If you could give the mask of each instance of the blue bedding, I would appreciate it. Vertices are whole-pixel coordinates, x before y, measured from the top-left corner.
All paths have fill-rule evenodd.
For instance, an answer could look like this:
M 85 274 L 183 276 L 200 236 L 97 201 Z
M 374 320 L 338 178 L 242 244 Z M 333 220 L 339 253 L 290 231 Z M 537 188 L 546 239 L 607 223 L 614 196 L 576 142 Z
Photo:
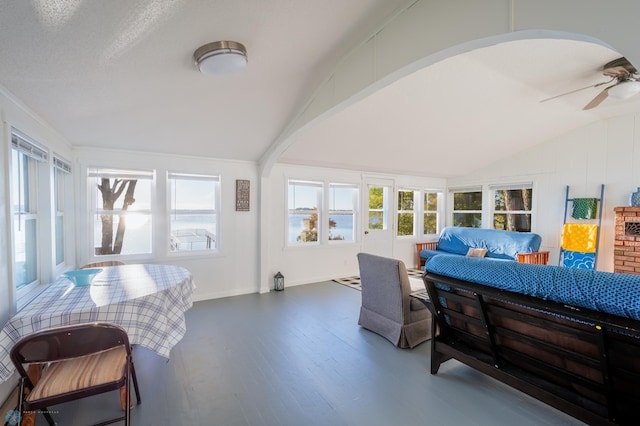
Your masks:
M 535 252 L 539 250 L 541 243 L 541 238 L 538 234 L 527 232 L 514 232 L 501 230 L 478 228 L 456 227 L 447 227 L 442 230 L 438 242 L 437 250 L 422 250 L 419 255 L 424 259 L 429 259 L 437 254 L 447 253 L 461 255 L 465 256 L 470 248 L 482 248 L 487 249 L 486 257 L 495 259 L 510 260 L 517 260 L 518 253 Z
M 430 259 L 424 268 L 429 272 L 449 277 L 554 301 L 568 305 L 590 309 L 624 317 L 640 320 L 640 276 L 635 275 L 543 265 L 525 264 L 514 262 L 493 262 L 486 259 L 442 254 Z

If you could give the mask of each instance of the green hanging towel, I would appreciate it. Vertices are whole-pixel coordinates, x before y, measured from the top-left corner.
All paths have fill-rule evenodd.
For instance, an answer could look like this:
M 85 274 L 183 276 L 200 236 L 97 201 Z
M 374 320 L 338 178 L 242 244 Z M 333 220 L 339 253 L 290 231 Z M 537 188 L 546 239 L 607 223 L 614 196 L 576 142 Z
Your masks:
M 573 200 L 573 208 L 572 217 L 576 219 L 596 219 L 597 198 L 577 198 Z

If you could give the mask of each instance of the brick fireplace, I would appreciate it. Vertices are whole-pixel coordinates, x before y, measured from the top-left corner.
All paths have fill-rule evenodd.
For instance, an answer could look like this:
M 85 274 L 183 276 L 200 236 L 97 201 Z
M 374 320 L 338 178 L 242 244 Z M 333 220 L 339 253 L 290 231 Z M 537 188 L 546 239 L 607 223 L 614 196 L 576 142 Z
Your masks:
M 614 261 L 614 272 L 636 274 L 640 274 L 640 207 L 614 207 L 616 217 L 615 222 Z

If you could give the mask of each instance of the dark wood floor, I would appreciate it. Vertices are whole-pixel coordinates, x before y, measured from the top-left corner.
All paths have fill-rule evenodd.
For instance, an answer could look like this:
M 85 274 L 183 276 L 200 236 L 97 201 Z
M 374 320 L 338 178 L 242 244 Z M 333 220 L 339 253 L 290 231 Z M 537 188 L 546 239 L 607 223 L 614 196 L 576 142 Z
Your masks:
M 429 374 L 429 343 L 413 349 L 398 349 L 381 337 L 359 327 L 357 321 L 360 302 L 360 292 L 332 282 L 286 288 L 284 292 L 246 295 L 195 303 L 187 316 L 188 333 L 173 350 L 169 362 L 140 346 L 135 349 L 135 361 L 142 394 L 142 404 L 131 411 L 134 425 L 289 425 L 293 426 L 308 425 L 493 425 L 578 425 L 582 423 L 455 361 L 445 363 L 436 377 Z M 51 408 L 59 425 L 82 425 L 100 421 L 118 412 L 118 397 L 114 394 L 108 394 Z

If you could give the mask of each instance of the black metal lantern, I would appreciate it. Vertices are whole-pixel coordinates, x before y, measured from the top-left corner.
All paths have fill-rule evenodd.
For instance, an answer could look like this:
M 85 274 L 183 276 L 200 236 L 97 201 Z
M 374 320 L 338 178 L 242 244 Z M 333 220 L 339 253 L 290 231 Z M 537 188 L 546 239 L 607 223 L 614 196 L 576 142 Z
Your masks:
M 284 276 L 279 272 L 277 272 L 274 277 L 274 290 L 277 291 L 283 291 L 284 289 Z

